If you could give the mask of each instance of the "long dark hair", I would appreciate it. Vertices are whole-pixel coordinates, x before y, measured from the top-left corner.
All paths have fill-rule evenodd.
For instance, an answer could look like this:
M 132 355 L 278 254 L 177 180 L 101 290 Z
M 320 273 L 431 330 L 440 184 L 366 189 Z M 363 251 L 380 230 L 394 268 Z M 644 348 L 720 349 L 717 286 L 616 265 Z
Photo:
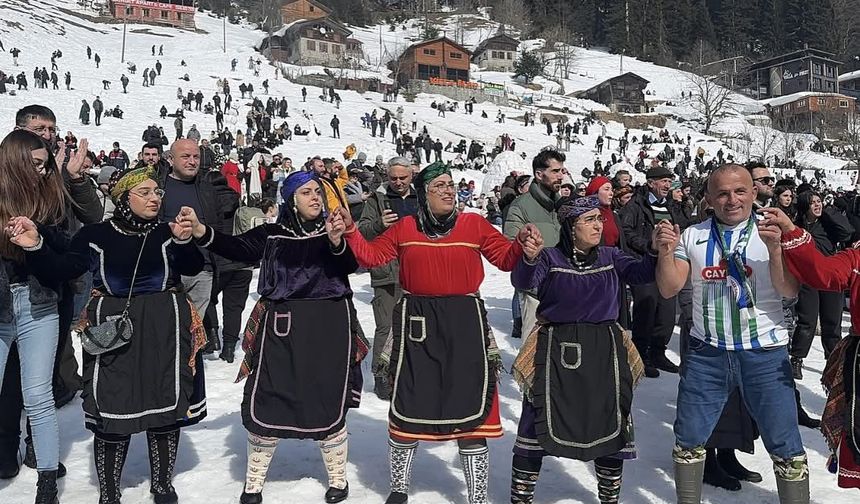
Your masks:
M 50 147 L 41 137 L 27 130 L 13 130 L 0 143 L 0 201 L 0 256 L 18 261 L 23 260 L 23 253 L 20 248 L 12 244 L 3 231 L 12 217 L 25 216 L 37 224 L 56 225 L 63 220 L 65 212 L 66 193 L 62 177 Z M 48 154 L 43 175 L 34 168 L 31 152 L 44 148 Z
M 812 205 L 812 201 L 815 196 L 821 199 L 821 195 L 817 191 L 809 190 L 810 191 L 805 191 L 798 194 L 796 200 L 796 208 L 797 214 L 795 218 L 795 224 L 805 229 L 808 224 L 807 215 Z

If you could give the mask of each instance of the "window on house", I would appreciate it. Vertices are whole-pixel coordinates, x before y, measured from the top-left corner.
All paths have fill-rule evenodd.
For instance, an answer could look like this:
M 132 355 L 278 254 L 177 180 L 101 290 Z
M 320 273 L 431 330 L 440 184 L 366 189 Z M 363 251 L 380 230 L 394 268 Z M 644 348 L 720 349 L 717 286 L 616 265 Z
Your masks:
M 436 50 L 434 49 L 424 49 L 422 54 L 434 56 L 436 55 Z
M 801 108 L 806 106 L 806 100 L 802 100 L 798 102 L 797 103 L 797 108 Z
M 834 90 L 834 83 L 831 81 L 825 81 L 826 87 L 827 90 L 830 91 Z
M 125 14 L 126 16 L 130 16 L 134 14 L 134 10 L 133 7 L 125 7 Z
M 821 75 L 822 73 L 821 65 L 819 64 L 813 64 L 813 73 L 816 75 Z
M 817 100 L 818 105 L 822 105 L 822 106 L 826 104 L 826 99 L 824 98 L 819 97 Z
M 451 52 L 449 56 L 453 59 L 462 59 L 462 54 L 460 53 Z
M 161 11 L 161 19 L 168 19 L 169 15 L 168 11 Z
M 507 51 L 506 56 L 507 54 L 506 59 L 511 60 L 513 59 L 513 54 L 512 52 L 508 52 Z
M 312 5 L 309 6 L 309 11 L 311 12 L 315 12 L 315 7 Z
M 316 45 L 315 41 L 311 40 L 307 40 L 306 44 L 307 50 L 314 51 L 316 50 Z
M 848 100 L 839 100 L 839 107 L 842 108 L 848 108 L 849 104 Z
M 835 73 L 835 68 L 831 66 L 825 66 L 826 74 L 829 77 L 833 77 Z
M 328 44 L 326 43 L 320 42 L 319 45 L 319 51 L 323 53 L 327 53 L 328 51 Z
M 341 50 L 340 46 L 338 45 L 333 44 L 332 47 L 333 53 L 336 54 L 340 54 Z
M 814 78 L 813 81 L 813 87 L 812 85 L 813 90 L 820 90 L 821 88 L 821 79 L 819 78 Z
M 150 15 L 150 9 L 148 9 L 144 8 L 143 10 L 142 8 L 142 16 L 145 17 L 149 17 Z
M 181 21 L 182 19 L 182 13 L 177 12 L 176 15 L 176 19 Z

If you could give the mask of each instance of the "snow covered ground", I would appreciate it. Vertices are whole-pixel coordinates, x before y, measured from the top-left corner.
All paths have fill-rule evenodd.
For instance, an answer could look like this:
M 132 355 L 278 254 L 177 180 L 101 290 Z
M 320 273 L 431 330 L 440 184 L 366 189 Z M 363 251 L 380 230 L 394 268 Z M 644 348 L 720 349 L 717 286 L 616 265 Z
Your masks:
M 300 86 L 275 78 L 274 68 L 266 65 L 257 79 L 245 64 L 261 34 L 245 26 L 226 25 L 227 53 L 221 51 L 221 20 L 197 13 L 198 33 L 144 25 L 127 25 L 126 60 L 136 62 L 139 74 L 130 77 L 129 94 L 122 94 L 119 79 L 126 67 L 120 60 L 122 24 L 93 24 L 88 18 L 73 15 L 76 3 L 66 0 L 4 0 L 0 5 L 0 38 L 8 52 L 0 54 L 0 69 L 7 73 L 26 72 L 31 90 L 14 95 L 0 95 L 0 123 L 12 128 L 16 109 L 31 103 L 43 103 L 56 111 L 61 135 L 71 129 L 79 138 L 89 138 L 92 148 L 108 150 L 115 139 L 134 157 L 141 144 L 141 135 L 146 126 L 158 123 L 172 139 L 172 119 L 158 120 L 158 110 L 163 103 L 171 112 L 177 108 L 176 88 L 200 90 L 210 99 L 216 77 L 229 77 L 236 97 L 240 82 L 251 82 L 260 93 L 262 79 L 269 78 L 271 96 L 289 99 L 291 125 L 302 109 L 312 116 L 323 135 L 286 143 L 279 150 L 299 164 L 311 155 L 339 155 L 351 142 L 370 159 L 394 156 L 393 142 L 371 137 L 358 120 L 365 112 L 403 107 L 405 124 L 413 117 L 446 144 L 463 138 L 484 141 L 490 150 L 496 137 L 508 132 L 527 156 L 519 170 L 530 171 L 530 158 L 543 146 L 555 143 L 540 125 L 529 129 L 513 119 L 523 112 L 505 107 L 506 124 L 495 123 L 496 107 L 477 105 L 473 117 L 457 112 L 442 120 L 429 105 L 434 96 L 422 96 L 414 103 L 383 103 L 381 95 L 340 91 L 343 102 L 340 110 L 318 99 L 319 89 L 308 88 L 308 103 L 300 103 Z M 242 386 L 232 384 L 238 366 L 210 360 L 207 364 L 209 419 L 183 434 L 175 484 L 183 503 L 225 504 L 238 502 L 245 470 L 245 434 L 239 414 Z M 634 405 L 640 459 L 626 465 L 623 500 L 628 503 L 673 503 L 671 449 L 677 376 L 645 381 L 636 391 Z M 382 502 L 388 491 L 386 428 L 387 404 L 374 397 L 368 361 L 365 365 L 366 394 L 361 408 L 349 413 L 351 502 Z M 282 442 L 265 489 L 266 503 L 321 503 L 327 482 L 316 444 L 309 442 Z M 67 504 L 96 503 L 98 485 L 92 468 L 91 435 L 84 429 L 79 399 L 60 411 L 61 457 L 70 473 L 61 483 L 62 501 Z M 465 492 L 455 444 L 423 444 L 416 460 L 411 502 L 429 504 L 465 501 Z M 537 492 L 537 502 L 596 502 L 594 473 L 589 464 L 547 459 Z M 501 378 L 502 421 L 507 436 L 491 442 L 491 502 L 507 502 L 511 451 L 520 409 L 520 395 L 509 375 Z M 482 293 L 507 366 L 513 362 L 519 341 L 509 339 L 511 289 L 508 276 L 489 265 Z M 741 455 L 740 460 L 766 477 L 761 485 L 746 484 L 740 493 L 705 488 L 705 499 L 712 503 L 739 504 L 776 502 L 776 489 L 767 454 L 759 442 L 754 456 Z M 810 459 L 813 501 L 842 504 L 855 501 L 856 494 L 835 488 L 835 478 L 824 470 L 828 450 L 819 432 L 802 431 Z M 145 445 L 139 435 L 133 442 L 123 479 L 125 504 L 150 503 Z M 825 362 L 820 344 L 816 339 L 800 389 L 808 409 L 818 415 L 823 410 L 824 396 L 818 381 Z M 31 80 L 34 66 L 50 68 L 50 53 L 59 47 L 63 52 L 58 73 L 72 72 L 72 91 L 37 90 Z M 671 99 L 680 93 L 678 72 L 631 60 L 624 66 L 651 80 L 658 97 Z M 614 73 L 616 56 L 585 50 L 580 61 L 579 89 Z M 101 127 L 80 125 L 77 119 L 82 98 L 91 102 L 98 95 L 108 108 L 118 104 L 127 113 L 123 120 L 105 118 Z M 36 473 L 26 468 L 16 480 L 0 482 L 0 504 L 31 503 Z M 365 334 L 373 334 L 372 294 L 367 273 L 353 276 L 358 309 Z M 570 153 L 567 165 L 575 176 L 595 159 L 593 145 L 600 128 L 593 128 Z M 700 145 L 713 157 L 722 142 L 671 122 L 670 131 L 693 136 L 692 152 Z M 215 128 L 214 116 L 187 112 L 185 131 L 195 122 L 204 136 Z M 143 69 L 153 67 L 157 58 L 165 65 L 154 87 L 141 87 Z M 335 112 L 341 119 L 342 140 L 330 139 L 328 123 Z M 226 119 L 231 129 L 244 128 L 245 102 L 238 115 Z M 85 56 L 88 45 L 103 58 L 100 70 Z M 608 124 L 607 136 L 617 139 L 624 131 L 620 124 Z M 481 184 L 483 173 L 469 172 L 455 175 Z M 20 66 L 13 68 L 9 49 L 21 48 Z M 164 57 L 151 57 L 151 45 L 164 45 Z M 239 59 L 238 71 L 230 73 L 230 59 Z M 102 91 L 102 79 L 112 80 L 111 91 Z M 362 35 L 372 39 L 380 30 L 371 28 Z M 382 29 L 386 40 L 402 36 Z M 480 119 L 481 110 L 487 110 L 490 119 Z M 178 79 L 188 72 L 190 84 Z M 600 159 L 608 160 L 609 146 Z

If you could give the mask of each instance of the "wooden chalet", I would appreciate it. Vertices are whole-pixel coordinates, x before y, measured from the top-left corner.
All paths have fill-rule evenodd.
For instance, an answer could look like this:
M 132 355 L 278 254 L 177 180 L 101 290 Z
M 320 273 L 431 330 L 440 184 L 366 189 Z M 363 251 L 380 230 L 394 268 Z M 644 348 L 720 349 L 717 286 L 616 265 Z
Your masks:
M 400 57 L 388 65 L 394 73 L 394 77 L 399 83 L 404 84 L 413 79 L 422 80 L 429 80 L 433 78 L 440 78 L 455 81 L 470 81 L 470 66 L 472 53 L 463 46 L 446 37 L 442 37 L 435 39 L 416 43 L 406 49 Z
M 297 21 L 318 19 L 327 17 L 333 12 L 330 8 L 316 0 L 286 0 L 280 9 L 282 21 L 284 25 L 288 25 Z
M 835 59 L 835 55 L 825 51 L 806 47 L 806 48 L 762 61 L 751 66 L 749 70 L 753 75 L 752 83 L 753 97 L 757 99 L 762 99 L 790 95 L 801 92 L 840 93 L 839 79 L 839 67 L 843 64 Z
M 490 71 L 513 72 L 517 56 L 520 41 L 504 33 L 499 33 L 483 41 L 478 45 L 473 54 L 473 62 L 483 69 Z
M 589 89 L 573 93 L 575 97 L 594 101 L 606 105 L 612 112 L 633 113 L 647 113 L 644 91 L 649 81 L 634 73 L 628 72 L 604 81 Z

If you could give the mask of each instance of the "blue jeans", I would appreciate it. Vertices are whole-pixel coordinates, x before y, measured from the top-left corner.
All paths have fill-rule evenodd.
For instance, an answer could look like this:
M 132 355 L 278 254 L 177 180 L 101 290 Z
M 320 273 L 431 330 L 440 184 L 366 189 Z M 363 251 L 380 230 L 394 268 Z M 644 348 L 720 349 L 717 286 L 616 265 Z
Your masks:
M 16 342 L 20 358 L 21 376 L 21 385 L 23 394 L 24 408 L 30 421 L 38 470 L 56 470 L 59 462 L 59 440 L 57 416 L 52 389 L 52 382 L 55 356 L 57 349 L 59 329 L 59 320 L 56 303 L 31 305 L 29 297 L 30 293 L 28 285 L 16 284 L 11 286 L 14 318 L 11 323 L 0 323 L 0 378 L 5 371 L 5 367 L 11 345 Z
M 740 387 L 747 408 L 757 423 L 766 449 L 773 456 L 785 459 L 805 454 L 797 423 L 797 414 L 793 382 L 787 347 L 754 350 L 734 351 L 719 349 L 696 338 L 690 338 L 689 347 L 681 372 L 674 429 L 677 445 L 684 449 L 692 449 L 705 445 L 717 423 L 727 400 L 734 387 Z

